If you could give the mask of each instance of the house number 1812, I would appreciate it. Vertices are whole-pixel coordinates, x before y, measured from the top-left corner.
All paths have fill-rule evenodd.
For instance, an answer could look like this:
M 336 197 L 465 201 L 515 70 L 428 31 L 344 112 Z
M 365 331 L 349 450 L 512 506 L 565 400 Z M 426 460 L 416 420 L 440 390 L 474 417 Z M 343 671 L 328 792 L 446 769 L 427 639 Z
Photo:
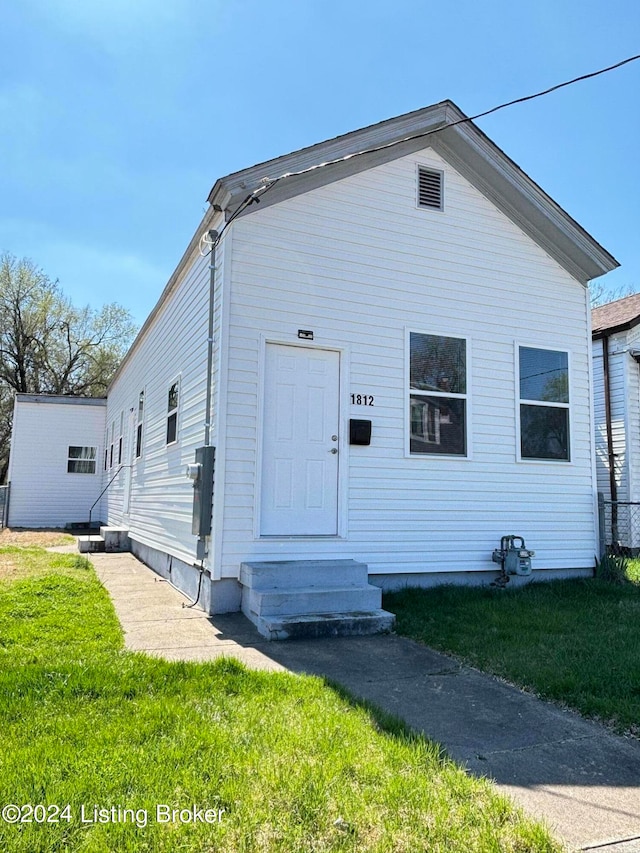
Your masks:
M 374 406 L 374 395 L 358 394 L 351 394 L 351 401 L 352 405 Z

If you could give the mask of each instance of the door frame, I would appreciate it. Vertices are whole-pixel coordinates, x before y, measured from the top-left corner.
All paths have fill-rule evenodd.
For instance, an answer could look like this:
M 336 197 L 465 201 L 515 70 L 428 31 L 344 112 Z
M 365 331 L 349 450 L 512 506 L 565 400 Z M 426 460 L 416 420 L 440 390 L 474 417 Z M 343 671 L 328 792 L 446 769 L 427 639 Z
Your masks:
M 135 409 L 131 408 L 128 413 L 126 429 L 127 433 L 124 439 L 125 460 L 124 465 L 124 480 L 122 514 L 123 519 L 128 523 L 130 519 L 130 514 L 131 496 L 133 484 L 133 468 L 135 457 L 135 452 L 137 432 L 137 414 Z
M 259 343 L 258 362 L 258 389 L 255 490 L 254 499 L 254 540 L 268 542 L 283 540 L 322 541 L 347 538 L 348 477 L 347 473 L 349 465 L 348 419 L 350 410 L 348 404 L 348 378 L 350 374 L 350 347 L 329 341 L 325 342 L 295 341 L 280 339 L 261 334 Z M 264 422 L 264 407 L 266 372 L 266 345 L 289 346 L 304 349 L 325 350 L 339 353 L 338 403 L 339 407 L 339 437 L 338 446 L 339 454 L 337 490 L 337 534 L 323 535 L 318 534 L 300 535 L 261 535 L 263 450 Z

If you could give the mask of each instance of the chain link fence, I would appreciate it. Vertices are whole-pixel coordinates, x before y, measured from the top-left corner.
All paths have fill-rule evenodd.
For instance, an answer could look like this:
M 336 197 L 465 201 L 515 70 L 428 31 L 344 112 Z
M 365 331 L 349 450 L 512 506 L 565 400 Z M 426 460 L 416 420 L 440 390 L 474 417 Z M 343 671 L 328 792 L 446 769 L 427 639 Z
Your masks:
M 600 536 L 601 548 L 602 552 L 617 553 L 634 557 L 640 555 L 640 502 L 616 501 L 607 501 L 599 494 Z

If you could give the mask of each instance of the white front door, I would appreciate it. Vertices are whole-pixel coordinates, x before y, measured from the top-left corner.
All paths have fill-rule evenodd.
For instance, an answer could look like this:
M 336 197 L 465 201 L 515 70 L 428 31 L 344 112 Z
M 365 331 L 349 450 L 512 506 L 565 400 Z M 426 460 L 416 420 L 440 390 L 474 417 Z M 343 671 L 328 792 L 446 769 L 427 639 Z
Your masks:
M 261 535 L 337 535 L 339 447 L 338 437 L 339 415 L 339 381 L 340 357 L 338 352 L 312 348 L 267 344 L 266 351 L 262 461 Z

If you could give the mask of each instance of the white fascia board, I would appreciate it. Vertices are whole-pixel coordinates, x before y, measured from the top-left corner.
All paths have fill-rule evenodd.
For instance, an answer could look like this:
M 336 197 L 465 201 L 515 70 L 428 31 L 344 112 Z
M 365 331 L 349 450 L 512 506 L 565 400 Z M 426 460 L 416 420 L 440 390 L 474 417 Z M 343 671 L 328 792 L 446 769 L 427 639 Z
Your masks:
M 620 264 L 565 211 L 483 133 L 471 123 L 466 123 L 439 134 L 433 138 L 433 148 L 441 155 L 574 277 L 583 283 L 615 269 Z
M 261 196 L 259 203 L 249 205 L 241 215 L 248 215 L 257 210 L 431 146 L 570 274 L 583 284 L 618 267 L 618 262 L 514 162 L 451 102 L 447 101 L 336 138 L 232 174 L 217 181 L 208 200 L 223 209 L 227 218 L 233 214 L 250 193 L 282 175 L 307 169 L 311 171 L 283 179 Z M 348 158 L 338 163 L 326 165 L 339 158 Z M 370 153 L 357 153 L 378 148 Z
M 280 192 L 286 192 L 286 197 L 290 197 L 380 164 L 429 146 L 428 137 L 404 142 L 407 137 L 428 132 L 444 126 L 457 118 L 451 112 L 453 103 L 446 101 L 362 129 L 351 132 L 231 174 L 218 180 L 209 195 L 209 202 L 225 209 L 235 207 L 251 192 L 264 184 L 265 179 L 272 180 L 290 172 L 297 172 L 347 157 L 352 158 L 342 163 L 315 169 L 302 176 L 290 177 L 279 184 L 265 196 L 264 203 L 276 203 L 273 199 Z M 388 145 L 388 149 L 358 157 L 359 152 Z M 284 189 L 285 185 L 294 186 L 296 190 Z

